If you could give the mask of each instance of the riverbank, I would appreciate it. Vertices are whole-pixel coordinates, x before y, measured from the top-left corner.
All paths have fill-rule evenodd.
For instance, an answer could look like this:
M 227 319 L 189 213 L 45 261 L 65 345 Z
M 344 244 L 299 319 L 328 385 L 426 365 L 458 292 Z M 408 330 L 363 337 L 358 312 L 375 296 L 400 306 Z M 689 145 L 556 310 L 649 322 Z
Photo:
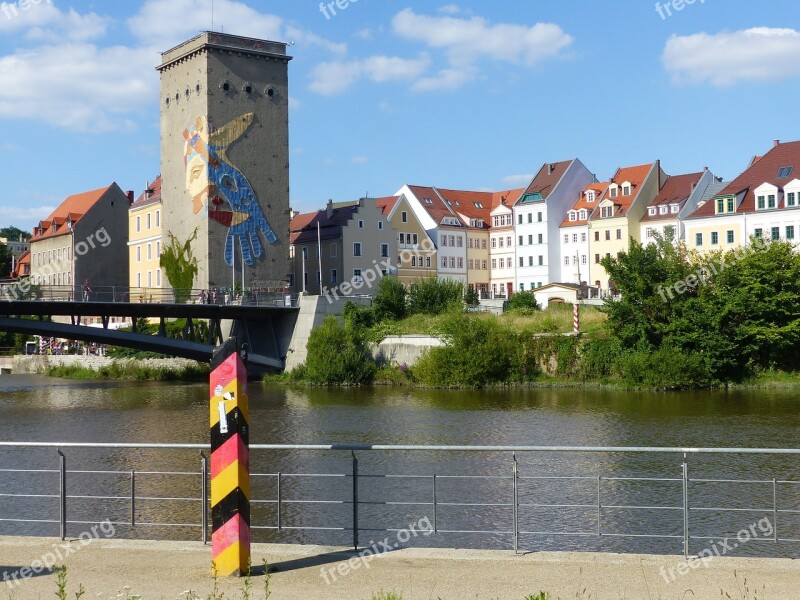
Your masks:
M 178 358 L 119 359 L 110 357 L 67 355 L 36 355 L 32 356 L 15 356 L 13 360 L 12 374 L 39 374 L 55 377 L 80 380 L 107 379 L 142 381 L 196 381 L 207 380 L 209 373 L 208 365 L 191 360 Z
M 654 599 L 709 598 L 796 600 L 800 576 L 800 562 L 784 559 L 716 558 L 693 568 L 684 565 L 682 557 L 664 556 L 541 552 L 516 555 L 509 551 L 430 550 L 414 549 L 391 551 L 368 562 L 341 548 L 255 544 L 252 551 L 253 565 L 261 565 L 265 559 L 273 571 L 268 585 L 274 599 L 286 600 L 369 600 L 379 591 L 393 592 L 403 600 L 464 600 L 524 600 L 527 595 L 546 591 L 554 598 Z M 73 542 L 74 551 L 64 561 L 68 568 L 68 591 L 71 598 L 82 584 L 88 597 L 106 599 L 139 597 L 146 599 L 206 598 L 215 586 L 210 574 L 211 548 L 196 542 L 155 542 L 99 539 L 82 548 Z M 44 538 L 0 538 L 3 558 L 0 572 L 15 572 L 45 557 L 58 541 Z M 13 598 L 44 598 L 55 594 L 56 576 L 46 572 L 2 591 Z M 244 579 L 219 579 L 216 597 L 241 598 Z M 259 568 L 251 579 L 251 598 L 265 598 L 263 568 Z

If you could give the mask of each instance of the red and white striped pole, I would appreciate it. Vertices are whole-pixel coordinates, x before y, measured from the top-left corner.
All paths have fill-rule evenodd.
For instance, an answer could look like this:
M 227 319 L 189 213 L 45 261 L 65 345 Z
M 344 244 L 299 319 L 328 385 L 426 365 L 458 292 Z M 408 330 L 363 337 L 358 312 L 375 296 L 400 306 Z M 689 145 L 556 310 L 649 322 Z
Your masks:
M 573 331 L 576 336 L 580 333 L 580 316 L 579 305 L 577 300 L 574 305 L 573 318 Z

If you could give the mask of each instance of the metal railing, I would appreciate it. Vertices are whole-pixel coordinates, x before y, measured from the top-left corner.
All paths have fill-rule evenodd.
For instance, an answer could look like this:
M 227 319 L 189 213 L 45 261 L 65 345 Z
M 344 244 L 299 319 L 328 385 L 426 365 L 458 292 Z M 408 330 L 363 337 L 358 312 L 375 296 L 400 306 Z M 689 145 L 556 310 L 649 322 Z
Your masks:
M 349 532 L 354 549 L 360 548 L 360 532 L 402 532 L 386 523 L 370 528 L 361 522 L 361 512 L 370 507 L 425 509 L 435 535 L 465 534 L 508 538 L 515 553 L 520 551 L 521 537 L 673 540 L 681 543 L 684 555 L 689 556 L 692 542 L 718 540 L 731 535 L 729 531 L 696 533 L 691 530 L 691 514 L 768 515 L 772 525 L 772 534 L 752 541 L 800 543 L 800 521 L 800 480 L 774 477 L 755 478 L 691 477 L 689 458 L 701 456 L 751 458 L 799 457 L 800 449 L 623 447 L 378 445 L 303 445 L 251 444 L 251 457 L 257 453 L 346 453 L 350 467 L 348 471 L 251 473 L 252 481 L 274 480 L 274 496 L 251 498 L 251 507 L 271 507 L 274 513 L 270 522 L 254 518 L 251 527 L 254 531 Z M 99 521 L 68 518 L 70 502 L 121 501 L 128 505 L 124 518 L 117 518 L 110 523 L 132 527 L 197 528 L 204 543 L 209 541 L 209 446 L 201 444 L 73 443 L 0 442 L 0 451 L 54 449 L 58 457 L 58 469 L 0 468 L 1 482 L 9 475 L 58 475 L 58 486 L 52 494 L 40 489 L 2 490 L 0 499 L 23 499 L 28 502 L 58 500 L 58 515 L 32 519 L 0 514 L 0 523 L 28 523 L 58 525 L 61 538 L 66 539 L 68 525 L 88 525 Z M 613 455 L 675 457 L 662 463 L 671 474 L 627 475 L 581 474 L 536 474 L 531 467 L 520 467 L 519 456 L 544 455 L 564 456 Z M 199 470 L 67 470 L 67 451 L 78 450 L 145 450 L 166 451 L 191 450 L 199 452 Z M 693 501 L 699 486 L 717 485 L 762 486 L 768 490 L 761 506 L 707 505 Z M 425 473 L 364 472 L 358 459 L 375 453 L 392 454 L 410 453 L 436 459 Z M 664 513 L 679 517 L 670 531 L 625 532 L 615 527 L 620 520 L 607 517 L 610 511 Z M 439 460 L 444 455 L 499 455 L 503 471 L 486 474 L 440 473 Z M 456 509 L 477 510 L 511 510 L 504 527 L 480 528 L 442 526 L 443 514 Z M 522 517 L 548 510 L 568 511 L 579 510 L 588 514 L 577 531 L 566 528 L 530 529 L 522 525 Z M 139 505 L 158 502 L 189 503 L 198 519 L 192 522 L 148 521 L 137 518 Z M 137 484 L 148 477 L 189 479 L 200 484 L 198 496 L 137 494 Z M 287 522 L 285 515 L 290 508 L 306 509 L 310 507 L 350 507 L 348 522 L 337 521 L 316 525 Z M 288 482 L 310 480 L 350 482 L 338 496 L 321 499 L 287 496 Z M 127 493 L 107 495 L 68 492 L 68 480 L 80 475 L 90 475 L 95 483 L 106 476 L 125 481 Z M 360 483 L 378 482 L 388 489 L 393 482 L 425 483 L 428 497 L 379 499 L 360 489 Z M 588 500 L 545 502 L 524 486 L 534 483 L 538 491 L 544 483 L 574 484 Z M 659 498 L 670 496 L 663 488 L 675 488 L 673 503 L 627 500 L 612 488 L 620 484 L 647 484 L 655 487 Z M 465 483 L 465 494 L 474 494 L 477 484 L 492 484 L 489 502 L 472 497 L 443 497 L 442 485 L 456 481 Z
M 210 304 L 223 305 L 228 304 L 262 306 L 276 306 L 297 307 L 297 295 L 283 290 L 263 289 L 232 290 L 228 288 L 220 288 L 208 290 L 198 289 L 170 289 L 117 286 L 92 286 L 87 291 L 80 286 L 64 285 L 33 285 L 24 289 L 14 285 L 0 286 L 0 299 L 8 300 L 68 302 L 94 302 L 110 304 L 124 303 L 187 304 Z

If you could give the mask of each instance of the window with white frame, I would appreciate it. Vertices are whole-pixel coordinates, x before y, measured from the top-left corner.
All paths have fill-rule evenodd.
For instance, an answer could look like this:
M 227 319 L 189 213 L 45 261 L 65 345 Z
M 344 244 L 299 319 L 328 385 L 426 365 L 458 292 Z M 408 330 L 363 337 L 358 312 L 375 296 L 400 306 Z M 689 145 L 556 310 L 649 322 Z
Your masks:
M 359 242 L 354 242 L 353 245 L 353 256 L 356 257 L 361 257 L 362 255 L 362 244 Z
M 670 206 L 670 210 L 671 214 L 678 214 L 679 212 L 679 205 L 677 204 L 671 204 Z
M 358 284 L 362 283 L 363 279 L 362 278 L 362 269 L 354 269 L 353 272 L 353 282 Z

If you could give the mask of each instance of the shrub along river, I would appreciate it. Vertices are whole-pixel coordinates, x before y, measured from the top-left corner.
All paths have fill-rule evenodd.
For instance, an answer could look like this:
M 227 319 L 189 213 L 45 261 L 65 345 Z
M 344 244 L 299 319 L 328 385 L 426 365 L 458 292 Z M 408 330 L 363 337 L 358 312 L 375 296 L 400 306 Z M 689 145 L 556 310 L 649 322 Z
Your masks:
M 348 444 L 799 448 L 800 398 L 792 388 L 680 393 L 633 392 L 604 389 L 546 389 L 456 392 L 397 389 L 314 389 L 250 385 L 251 444 Z M 684 536 L 684 486 L 681 454 L 579 453 L 518 453 L 519 548 L 681 553 Z M 358 523 L 360 544 L 398 537 L 395 531 L 426 518 L 436 525 L 436 535 L 411 537 L 407 545 L 447 547 L 513 548 L 514 458 L 511 452 L 362 452 L 358 456 Z M 77 382 L 34 376 L 1 376 L 0 381 L 0 442 L 209 443 L 207 386 L 165 383 Z M 75 537 L 103 519 L 115 521 L 118 537 L 200 540 L 201 459 L 197 450 L 67 449 L 68 534 Z M 688 455 L 689 546 L 693 553 L 748 530 L 728 555 L 800 556 L 800 482 L 800 456 Z M 255 541 L 348 545 L 352 543 L 352 456 L 348 451 L 252 451 L 252 520 Z M 0 449 L 0 535 L 57 536 L 59 508 L 58 456 L 55 449 Z M 132 477 L 135 483 L 135 503 L 130 502 Z M 276 499 L 282 500 L 279 521 Z

